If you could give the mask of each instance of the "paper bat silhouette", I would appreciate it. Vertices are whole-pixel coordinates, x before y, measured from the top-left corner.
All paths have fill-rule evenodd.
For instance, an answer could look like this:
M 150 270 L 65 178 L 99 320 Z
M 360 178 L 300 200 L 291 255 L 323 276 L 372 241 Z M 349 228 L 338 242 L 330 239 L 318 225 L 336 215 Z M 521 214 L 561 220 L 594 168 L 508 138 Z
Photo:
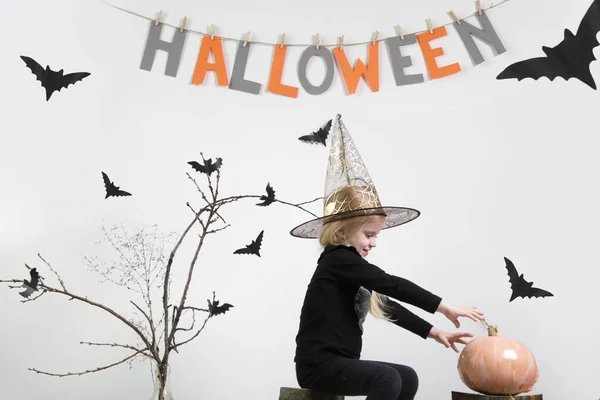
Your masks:
M 105 199 L 112 196 L 114 197 L 131 196 L 131 193 L 122 190 L 121 191 L 119 186 L 115 186 L 114 183 L 109 180 L 109 178 L 106 173 L 102 172 L 103 179 L 106 191 L 106 194 Z
M 26 298 L 30 297 L 30 295 L 34 292 L 38 290 L 37 285 L 39 281 L 39 275 L 35 267 L 30 270 L 30 282 L 25 279 L 24 280 L 24 284 L 23 282 L 22 287 L 27 288 L 23 291 L 18 293 L 22 296 Z
M 257 203 L 256 205 L 261 206 L 267 206 L 271 204 L 275 201 L 275 193 L 274 189 L 270 186 L 269 182 L 266 187 L 267 196 L 263 195 L 260 197 L 261 203 Z
M 332 123 L 331 119 L 315 132 L 310 133 L 312 134 L 302 136 L 297 139 L 301 141 L 312 144 L 321 144 L 326 147 L 326 142 Z
M 233 254 L 252 254 L 256 255 L 260 257 L 260 252 L 259 252 L 262 242 L 264 230 L 258 234 L 258 235 L 256 239 L 251 242 L 251 244 L 247 245 L 243 248 L 242 248 L 235 250 Z
M 508 258 L 504 257 L 509 276 L 509 280 L 511 284 L 512 294 L 509 302 L 511 302 L 518 297 L 527 298 L 536 297 L 550 297 L 554 294 L 542 289 L 533 287 L 533 282 L 526 281 L 523 274 L 519 275 L 513 263 Z
M 219 301 L 215 300 L 213 304 L 209 299 L 207 299 L 208 303 L 208 307 L 210 315 L 216 315 L 223 314 L 233 307 L 234 306 L 228 303 L 224 303 L 223 305 L 219 306 Z
M 201 164 L 195 161 L 194 160 L 187 163 L 192 166 L 195 170 L 199 172 L 204 173 L 210 176 L 215 171 L 219 170 L 222 164 L 222 158 L 217 158 L 213 164 L 212 162 L 212 158 L 210 158 L 205 161 L 205 164 Z
M 596 36 L 600 28 L 600 0 L 594 0 L 582 19 L 575 36 L 568 28 L 564 32 L 564 38 L 559 44 L 552 48 L 541 46 L 546 56 L 524 60 L 510 65 L 498 75 L 496 79 L 506 79 L 515 78 L 519 81 L 526 78 L 532 78 L 536 80 L 544 76 L 553 81 L 557 76 L 567 80 L 573 78 L 578 79 L 596 91 L 596 85 L 589 68 L 590 63 L 595 59 L 593 49 L 599 45 Z
M 70 84 L 74 84 L 79 81 L 80 81 L 91 74 L 88 72 L 81 72 L 71 73 L 64 75 L 64 70 L 54 71 L 47 65 L 45 70 L 41 65 L 31 58 L 27 56 L 19 56 L 36 77 L 36 80 L 40 81 L 46 92 L 46 99 L 48 102 L 54 91 L 59 91 L 63 88 L 67 88 Z

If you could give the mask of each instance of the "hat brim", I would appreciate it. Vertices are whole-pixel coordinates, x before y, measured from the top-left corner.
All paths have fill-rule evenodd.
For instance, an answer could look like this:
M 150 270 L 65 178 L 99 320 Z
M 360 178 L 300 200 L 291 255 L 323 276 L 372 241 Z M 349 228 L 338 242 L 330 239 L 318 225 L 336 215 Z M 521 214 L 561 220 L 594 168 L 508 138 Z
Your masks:
M 382 230 L 402 225 L 415 219 L 420 215 L 419 211 L 415 209 L 404 207 L 385 206 L 383 207 L 374 208 L 371 210 L 379 210 L 386 214 L 384 226 L 383 225 Z M 314 239 L 318 238 L 322 227 L 327 217 L 320 217 L 298 225 L 289 232 L 293 237 Z M 356 213 L 348 212 L 349 217 L 356 217 Z M 335 215 L 343 218 L 344 213 L 340 213 Z

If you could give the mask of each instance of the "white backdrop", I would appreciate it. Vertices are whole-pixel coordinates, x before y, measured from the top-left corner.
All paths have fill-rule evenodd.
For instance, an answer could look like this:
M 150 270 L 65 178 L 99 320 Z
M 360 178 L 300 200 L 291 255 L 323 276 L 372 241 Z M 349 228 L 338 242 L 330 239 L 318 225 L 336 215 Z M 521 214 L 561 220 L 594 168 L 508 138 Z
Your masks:
M 0 148 L 0 244 L 1 279 L 26 277 L 25 262 L 38 268 L 49 284 L 57 283 L 37 256 L 38 252 L 56 268 L 71 291 L 105 303 L 130 316 L 130 293 L 98 281 L 98 276 L 86 270 L 84 254 L 115 260 L 116 253 L 94 243 L 102 238 L 99 228 L 125 222 L 130 226 L 158 224 L 162 231 L 182 232 L 193 216 L 184 203 L 203 204 L 185 173 L 193 172 L 186 162 L 205 157 L 223 157 L 222 192 L 261 194 L 269 181 L 282 201 L 299 202 L 322 195 L 327 149 L 301 143 L 297 140 L 340 112 L 386 204 L 416 207 L 423 215 L 412 223 L 383 233 L 370 260 L 391 273 L 406 277 L 457 305 L 477 305 L 504 335 L 525 343 L 536 356 L 541 375 L 534 391 L 549 400 L 598 399 L 598 345 L 597 252 L 600 192 L 598 188 L 598 94 L 577 80 L 499 81 L 494 77 L 511 62 L 541 54 L 541 45 L 553 46 L 562 40 L 564 27 L 575 31 L 591 1 L 510 1 L 487 12 L 508 52 L 495 57 L 488 46 L 475 40 L 487 61 L 474 67 L 454 28 L 434 43 L 445 51 L 438 64 L 461 63 L 462 73 L 413 86 L 395 87 L 385 48 L 381 50 L 381 90 L 373 94 L 361 80 L 356 95 L 346 95 L 337 70 L 332 87 L 322 96 L 309 96 L 301 88 L 297 100 L 265 93 L 273 47 L 253 44 L 245 77 L 263 83 L 263 90 L 256 96 L 217 86 L 212 72 L 202 86 L 190 85 L 201 36 L 188 34 L 177 78 L 164 76 L 165 53 L 159 52 L 151 73 L 138 69 L 150 22 L 92 0 L 22 1 L 3 1 L 3 144 Z M 189 300 L 202 308 L 215 289 L 219 300 L 235 305 L 229 313 L 211 320 L 199 338 L 172 356 L 172 387 L 175 399 L 276 399 L 280 386 L 297 386 L 293 360 L 300 307 L 319 252 L 316 241 L 293 239 L 287 232 L 308 217 L 304 212 L 278 204 L 262 209 L 249 200 L 223 209 L 232 227 L 210 238 L 201 256 Z M 23 305 L 19 295 L 5 286 L 0 291 L 3 398 L 15 400 L 52 399 L 148 399 L 153 391 L 148 364 L 136 364 L 78 377 L 56 378 L 28 372 L 29 367 L 58 373 L 95 368 L 123 358 L 128 351 L 84 346 L 78 342 L 136 342 L 130 332 L 108 314 L 59 296 L 48 295 Z M 187 15 L 188 28 L 203 31 L 213 22 L 218 35 L 241 38 L 250 29 L 253 40 L 274 42 L 283 31 L 289 43 L 309 43 L 318 31 L 323 43 L 332 43 L 343 33 L 347 42 L 368 40 L 375 29 L 384 37 L 394 34 L 393 25 L 400 24 L 406 33 L 423 30 L 428 16 L 435 26 L 449 22 L 449 8 L 460 17 L 474 12 L 471 0 L 390 2 L 308 1 L 284 4 L 270 0 L 226 2 L 115 0 L 115 4 L 151 17 L 163 8 L 165 21 L 174 25 Z M 449 399 L 451 390 L 468 391 L 456 373 L 457 354 L 430 340 L 425 341 L 391 324 L 367 318 L 362 356 L 412 365 L 420 375 L 419 399 Z M 91 72 L 91 76 L 45 101 L 43 90 L 20 58 L 25 54 L 54 69 Z M 525 278 L 554 293 L 554 298 L 509 300 L 510 290 L 503 257 L 511 259 Z M 105 200 L 100 171 L 105 171 L 122 189 L 133 192 L 133 197 Z M 261 258 L 231 254 L 265 229 Z M 289 48 L 283 82 L 298 86 L 295 70 L 302 47 Z M 177 258 L 173 293 L 179 288 L 192 253 L 188 245 Z M 427 73 L 418 45 L 402 49 L 413 58 L 407 73 Z M 441 329 L 455 330 L 448 320 L 411 308 Z M 237 43 L 224 42 L 227 69 L 230 74 Z M 365 46 L 346 48 L 350 61 L 367 58 Z M 474 322 L 465 321 L 462 328 L 479 336 L 487 333 Z M 310 76 L 319 77 L 324 70 L 319 62 L 311 64 Z M 600 77 L 600 64 L 591 62 L 592 75 Z M 319 202 L 310 209 L 320 215 Z

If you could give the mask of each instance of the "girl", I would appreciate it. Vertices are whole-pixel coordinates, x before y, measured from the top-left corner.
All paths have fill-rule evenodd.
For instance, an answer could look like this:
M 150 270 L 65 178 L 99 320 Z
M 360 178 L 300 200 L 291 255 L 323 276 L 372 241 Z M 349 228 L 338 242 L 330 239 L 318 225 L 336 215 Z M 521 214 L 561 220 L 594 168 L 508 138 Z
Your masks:
M 297 379 L 301 387 L 321 392 L 349 396 L 366 395 L 368 400 L 413 400 L 418 388 L 418 376 L 411 367 L 387 362 L 360 360 L 362 344 L 362 325 L 367 313 L 389 321 L 425 339 L 430 338 L 458 353 L 456 343 L 467 344 L 463 338 L 474 336 L 464 332 L 449 333 L 439 330 L 389 297 L 418 307 L 430 313 L 440 312 L 460 328 L 459 317 L 466 317 L 476 321 L 481 320 L 484 314 L 473 307 L 467 310 L 453 307 L 434 294 L 405 279 L 388 274 L 365 259 L 376 245 L 376 237 L 382 229 L 399 225 L 400 215 L 410 209 L 381 207 L 375 188 L 346 185 L 334 191 L 325 201 L 325 212 L 327 219 L 320 218 L 316 225 L 314 220 L 294 229 L 291 234 L 301 237 L 315 237 L 315 226 L 319 225 L 318 237 L 323 250 L 319 258 L 317 267 L 308 286 L 301 313 L 295 358 Z M 404 222 L 417 217 L 413 215 Z

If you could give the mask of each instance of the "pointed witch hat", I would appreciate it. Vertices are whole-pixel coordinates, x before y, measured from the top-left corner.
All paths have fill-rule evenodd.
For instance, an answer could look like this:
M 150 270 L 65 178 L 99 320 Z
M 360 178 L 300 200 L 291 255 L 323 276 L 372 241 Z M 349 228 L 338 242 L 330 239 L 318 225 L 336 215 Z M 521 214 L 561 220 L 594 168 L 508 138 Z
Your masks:
M 318 238 L 323 225 L 336 220 L 368 215 L 381 215 L 386 217 L 383 229 L 399 226 L 415 219 L 420 215 L 419 211 L 411 208 L 392 206 L 382 206 L 376 189 L 365 165 L 347 129 L 338 114 L 330 135 L 331 140 L 327 172 L 325 183 L 323 216 L 303 223 L 290 231 L 290 235 L 301 238 Z

